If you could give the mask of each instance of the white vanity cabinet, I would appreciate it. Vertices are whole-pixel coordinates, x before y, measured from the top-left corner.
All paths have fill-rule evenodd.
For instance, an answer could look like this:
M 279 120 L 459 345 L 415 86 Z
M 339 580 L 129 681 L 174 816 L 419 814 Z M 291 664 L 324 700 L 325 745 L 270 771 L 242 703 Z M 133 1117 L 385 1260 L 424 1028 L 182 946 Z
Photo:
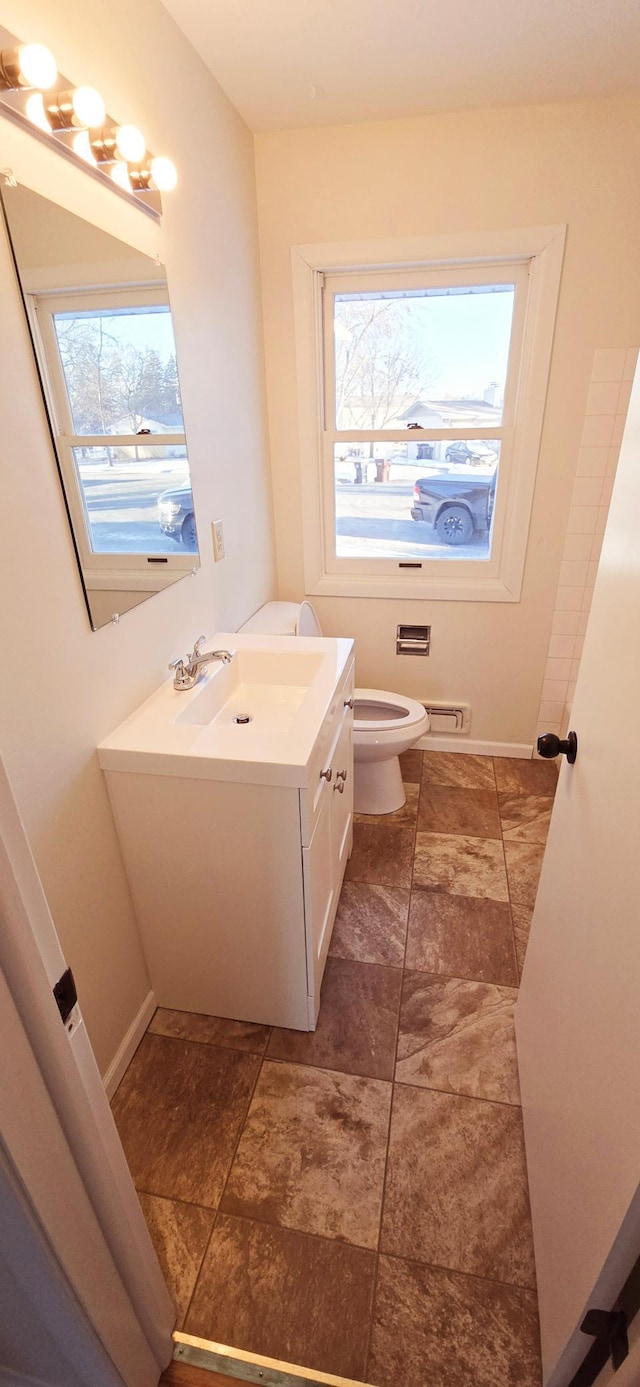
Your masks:
M 331 656 L 322 679 L 315 676 L 278 752 L 272 731 L 259 743 L 259 726 L 243 738 L 240 728 L 221 733 L 212 756 L 212 723 L 203 730 L 197 703 L 186 695 L 163 689 L 139 711 L 138 726 L 135 715 L 99 747 L 156 1003 L 160 1006 L 306 1030 L 316 1028 L 322 978 L 352 837 L 353 777 L 353 642 L 314 638 L 294 641 L 284 637 L 286 649 L 325 647 Z M 161 726 L 156 703 L 162 696 L 179 732 L 168 749 L 148 728 Z M 223 676 L 214 671 L 200 690 L 200 705 L 230 678 L 234 662 Z M 215 636 L 216 646 L 243 641 L 242 649 L 261 638 Z M 264 722 L 280 717 L 278 698 L 271 696 Z M 236 697 L 251 706 L 251 685 L 241 683 Z M 226 753 L 241 747 L 244 760 Z
M 307 961 L 309 988 L 310 1028 L 314 1028 L 318 1013 L 321 983 L 344 874 L 352 843 L 353 795 L 353 674 L 351 670 L 349 681 L 341 690 L 341 705 L 331 722 L 331 747 L 319 774 L 320 790 L 313 784 L 301 795 L 302 855 Z

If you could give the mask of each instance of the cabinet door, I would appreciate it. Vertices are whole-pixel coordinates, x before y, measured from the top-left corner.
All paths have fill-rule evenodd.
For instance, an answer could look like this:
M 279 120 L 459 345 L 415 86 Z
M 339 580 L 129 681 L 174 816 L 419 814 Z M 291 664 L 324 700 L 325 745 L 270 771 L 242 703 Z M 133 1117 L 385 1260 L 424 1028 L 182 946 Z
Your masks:
M 315 1026 L 324 961 L 327 953 L 337 901 L 336 894 L 336 877 L 333 860 L 334 850 L 333 843 L 332 786 L 327 784 L 323 792 L 311 844 L 302 850 L 304 879 L 305 919 L 311 1027 Z
M 336 893 L 339 893 L 351 848 L 352 836 L 353 792 L 354 783 L 353 770 L 353 712 L 346 708 L 342 727 L 332 758 L 333 775 L 332 804 L 332 855 Z

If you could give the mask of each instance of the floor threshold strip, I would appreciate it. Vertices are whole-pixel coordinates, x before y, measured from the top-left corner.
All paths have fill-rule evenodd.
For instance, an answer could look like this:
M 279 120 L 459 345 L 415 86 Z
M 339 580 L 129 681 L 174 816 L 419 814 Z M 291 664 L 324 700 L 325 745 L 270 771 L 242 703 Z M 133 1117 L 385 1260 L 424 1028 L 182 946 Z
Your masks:
M 175 1346 L 173 1356 L 174 1360 L 260 1387 L 372 1387 L 372 1385 L 339 1376 L 305 1368 L 223 1345 L 176 1331 L 173 1335 Z

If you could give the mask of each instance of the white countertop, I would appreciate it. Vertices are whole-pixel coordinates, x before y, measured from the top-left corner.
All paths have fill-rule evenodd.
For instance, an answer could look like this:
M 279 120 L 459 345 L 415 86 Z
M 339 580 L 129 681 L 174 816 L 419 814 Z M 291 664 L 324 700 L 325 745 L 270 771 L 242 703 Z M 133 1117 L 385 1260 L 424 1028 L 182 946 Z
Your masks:
M 207 667 L 192 690 L 174 690 L 172 676 L 97 747 L 100 765 L 105 770 L 262 784 L 305 785 L 307 764 L 355 646 L 353 640 L 341 638 L 274 636 L 218 632 L 206 641 L 205 650 L 224 649 L 240 654 L 238 664 L 216 662 Z M 240 681 L 242 652 L 254 652 L 259 658 L 246 668 L 264 670 L 264 679 Z M 233 723 L 233 713 L 246 711 L 253 720 L 244 726 Z M 306 677 L 295 679 L 296 656 L 308 656 L 299 663 Z M 215 711 L 210 721 L 190 721 L 205 718 L 208 705 Z

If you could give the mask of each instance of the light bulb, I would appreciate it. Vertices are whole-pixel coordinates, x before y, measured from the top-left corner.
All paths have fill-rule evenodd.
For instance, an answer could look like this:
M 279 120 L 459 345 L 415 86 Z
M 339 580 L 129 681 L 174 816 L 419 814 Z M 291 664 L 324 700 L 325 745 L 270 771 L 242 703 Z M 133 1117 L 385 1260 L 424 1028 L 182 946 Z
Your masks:
M 106 110 L 104 100 L 97 90 L 89 86 L 81 86 L 74 91 L 72 97 L 72 103 L 74 115 L 80 124 L 89 128 L 95 128 L 103 125 L 106 117 Z
M 116 132 L 116 146 L 119 154 L 126 162 L 135 163 L 143 162 L 146 151 L 146 144 L 143 134 L 133 125 L 121 125 Z
M 47 89 L 53 86 L 57 78 L 57 65 L 51 52 L 43 44 L 30 43 L 20 46 L 18 53 L 18 60 L 20 72 L 25 85 L 42 89 Z
M 116 161 L 110 171 L 110 177 L 119 187 L 128 192 L 132 192 L 132 187 L 126 162 L 122 161 Z
M 97 161 L 91 148 L 90 136 L 87 130 L 83 130 L 76 133 L 72 141 L 72 147 L 75 153 L 89 164 L 97 167 Z
M 38 92 L 34 92 L 28 98 L 25 109 L 27 117 L 32 124 L 47 133 L 51 133 L 52 129 L 46 115 L 42 93 Z
M 165 157 L 157 157 L 152 159 L 151 164 L 151 175 L 158 190 L 167 192 L 171 191 L 176 187 L 178 174 L 175 166 L 171 160 Z

